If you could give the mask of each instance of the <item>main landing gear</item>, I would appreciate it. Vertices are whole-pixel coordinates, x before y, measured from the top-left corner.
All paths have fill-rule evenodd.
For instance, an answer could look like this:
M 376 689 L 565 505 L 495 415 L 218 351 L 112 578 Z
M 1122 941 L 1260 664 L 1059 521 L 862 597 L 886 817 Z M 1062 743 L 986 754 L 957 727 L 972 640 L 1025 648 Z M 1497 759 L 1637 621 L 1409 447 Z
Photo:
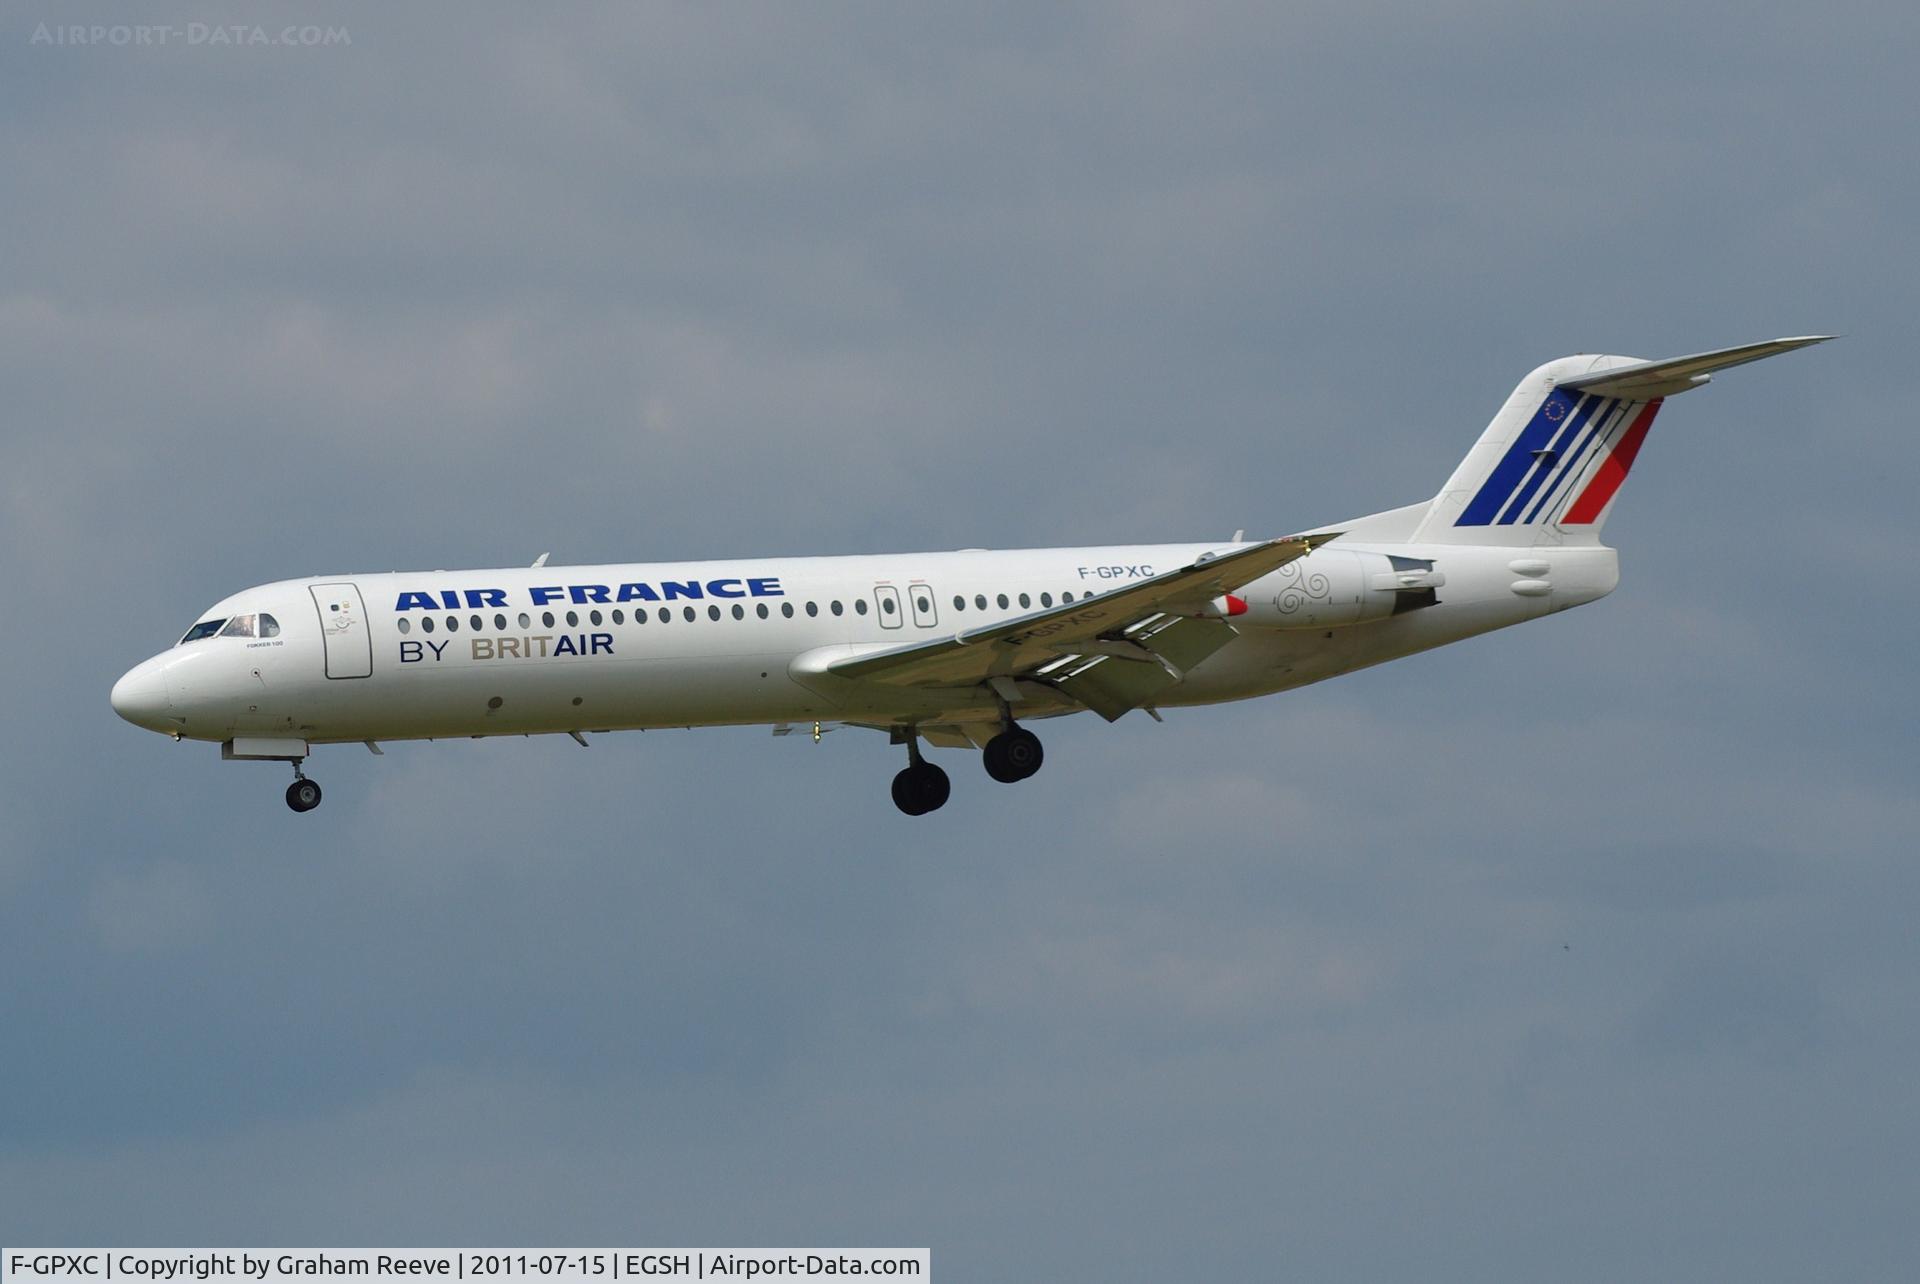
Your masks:
M 285 795 L 287 804 L 295 813 L 303 813 L 311 810 L 318 806 L 322 797 L 322 791 L 317 783 L 305 777 L 301 770 L 300 764 L 297 760 L 294 764 L 295 780 L 288 788 Z
M 892 798 L 898 808 L 909 816 L 923 815 L 938 809 L 947 802 L 951 791 L 951 782 L 945 770 L 921 758 L 916 738 L 908 733 L 909 765 L 898 773 L 892 783 Z
M 909 730 L 895 729 L 896 744 L 903 739 L 908 746 L 909 764 L 893 778 L 892 798 L 898 808 L 907 815 L 918 816 L 937 810 L 948 801 L 952 787 L 947 773 L 921 756 L 917 736 Z M 988 741 L 983 752 L 983 763 L 989 775 L 1004 783 L 1013 783 L 1035 774 L 1043 763 L 1044 753 L 1038 737 L 1021 727 L 1009 724 L 1008 728 Z
M 983 751 L 983 764 L 989 776 L 1002 783 L 1013 783 L 1030 777 L 1040 769 L 1044 759 L 1044 752 L 1040 741 L 1032 732 L 1010 723 L 1008 728 L 988 741 Z

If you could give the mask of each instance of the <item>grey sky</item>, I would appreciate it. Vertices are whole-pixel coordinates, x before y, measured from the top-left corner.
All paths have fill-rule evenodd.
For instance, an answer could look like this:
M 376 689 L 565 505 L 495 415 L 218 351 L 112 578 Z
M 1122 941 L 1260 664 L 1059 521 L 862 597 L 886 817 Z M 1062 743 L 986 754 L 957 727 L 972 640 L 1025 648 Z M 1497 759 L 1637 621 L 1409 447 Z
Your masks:
M 536 16 L 516 6 L 230 5 L 227 10 L 15 5 L 0 32 L 0 490 L 11 726 L 0 760 L 0 1237 L 9 1241 L 930 1243 L 942 1278 L 1776 1279 L 1893 1277 L 1915 1261 L 1920 1059 L 1912 596 L 1900 586 L 1919 460 L 1901 381 L 1914 352 L 1917 20 L 1911 6 L 1429 5 L 616 6 Z M 134 731 L 106 707 L 110 681 L 237 587 L 306 572 L 628 559 L 1274 535 L 1429 496 L 1526 369 L 1573 350 L 1658 356 L 1813 330 L 1845 341 L 1724 376 L 1664 415 L 1609 525 L 1625 581 L 1603 604 L 1263 703 L 1047 728 L 1047 771 L 1007 789 L 953 753 L 954 802 L 916 823 L 886 802 L 896 752 L 855 730 L 812 745 L 739 730 L 324 751 L 311 765 L 329 800 L 310 818 L 285 811 L 282 773 Z M 347 48 L 44 47 L 37 23 L 126 21 L 344 25 Z

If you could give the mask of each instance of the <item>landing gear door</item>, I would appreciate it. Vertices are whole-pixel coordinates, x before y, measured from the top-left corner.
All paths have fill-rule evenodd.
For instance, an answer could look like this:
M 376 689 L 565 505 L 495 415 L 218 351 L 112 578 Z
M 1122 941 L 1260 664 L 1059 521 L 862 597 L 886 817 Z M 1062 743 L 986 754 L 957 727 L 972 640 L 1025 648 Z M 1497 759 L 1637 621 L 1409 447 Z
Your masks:
M 324 641 L 326 676 L 331 679 L 366 678 L 372 674 L 372 643 L 367 615 L 358 587 L 351 583 L 313 584 L 310 589 L 318 612 Z

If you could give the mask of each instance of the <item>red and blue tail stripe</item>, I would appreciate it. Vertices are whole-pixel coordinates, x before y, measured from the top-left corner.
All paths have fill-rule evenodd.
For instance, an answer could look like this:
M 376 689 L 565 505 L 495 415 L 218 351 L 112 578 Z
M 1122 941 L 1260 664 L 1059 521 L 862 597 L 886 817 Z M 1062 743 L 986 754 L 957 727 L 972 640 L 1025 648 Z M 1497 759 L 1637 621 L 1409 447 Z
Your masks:
M 1661 402 L 1636 403 L 1555 388 L 1540 405 L 1462 512 L 1455 526 L 1527 525 L 1553 520 L 1563 495 L 1576 495 L 1556 521 L 1563 525 L 1591 524 L 1606 507 L 1627 473 Z
M 1531 524 L 1562 496 L 1563 488 L 1570 488 L 1569 484 L 1584 471 L 1594 456 L 1603 450 L 1620 417 L 1631 411 L 1632 403 L 1614 402 L 1606 411 L 1590 416 L 1583 432 L 1561 456 L 1560 465 L 1550 482 L 1541 487 L 1532 506 L 1521 519 L 1523 524 Z
M 1565 415 L 1559 428 L 1544 450 L 1536 452 L 1524 480 L 1495 518 L 1497 524 L 1514 525 L 1530 501 L 1550 475 L 1559 473 L 1562 466 L 1573 457 L 1571 445 L 1582 438 L 1589 424 L 1603 424 L 1616 403 L 1599 398 L 1582 397 L 1570 414 Z
M 1659 399 L 1645 404 L 1614 448 L 1600 463 L 1586 489 L 1572 504 L 1561 520 L 1562 525 L 1577 525 L 1593 523 L 1604 510 L 1627 475 L 1661 403 Z

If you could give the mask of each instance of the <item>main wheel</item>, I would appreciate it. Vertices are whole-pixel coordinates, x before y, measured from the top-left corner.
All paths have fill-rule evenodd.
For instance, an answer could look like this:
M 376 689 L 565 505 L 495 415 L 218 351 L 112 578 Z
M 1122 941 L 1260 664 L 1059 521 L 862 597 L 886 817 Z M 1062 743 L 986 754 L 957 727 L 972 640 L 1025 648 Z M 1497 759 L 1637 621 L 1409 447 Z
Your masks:
M 322 795 L 321 790 L 317 783 L 304 777 L 294 781 L 286 790 L 286 803 L 295 813 L 303 813 L 311 810 L 319 805 Z
M 1023 728 L 1014 727 L 991 738 L 983 750 L 983 763 L 988 774 L 1001 783 L 1013 783 L 1028 778 L 1038 771 L 1044 760 L 1044 751 L 1037 736 Z
M 937 810 L 946 804 L 951 794 L 951 782 L 947 773 L 941 768 L 929 762 L 922 761 L 913 769 L 919 780 L 920 798 L 923 805 L 923 813 Z
M 897 773 L 892 783 L 892 797 L 897 807 L 906 815 L 917 816 L 936 810 L 947 802 L 951 789 L 950 779 L 942 768 L 923 761 L 911 765 Z

